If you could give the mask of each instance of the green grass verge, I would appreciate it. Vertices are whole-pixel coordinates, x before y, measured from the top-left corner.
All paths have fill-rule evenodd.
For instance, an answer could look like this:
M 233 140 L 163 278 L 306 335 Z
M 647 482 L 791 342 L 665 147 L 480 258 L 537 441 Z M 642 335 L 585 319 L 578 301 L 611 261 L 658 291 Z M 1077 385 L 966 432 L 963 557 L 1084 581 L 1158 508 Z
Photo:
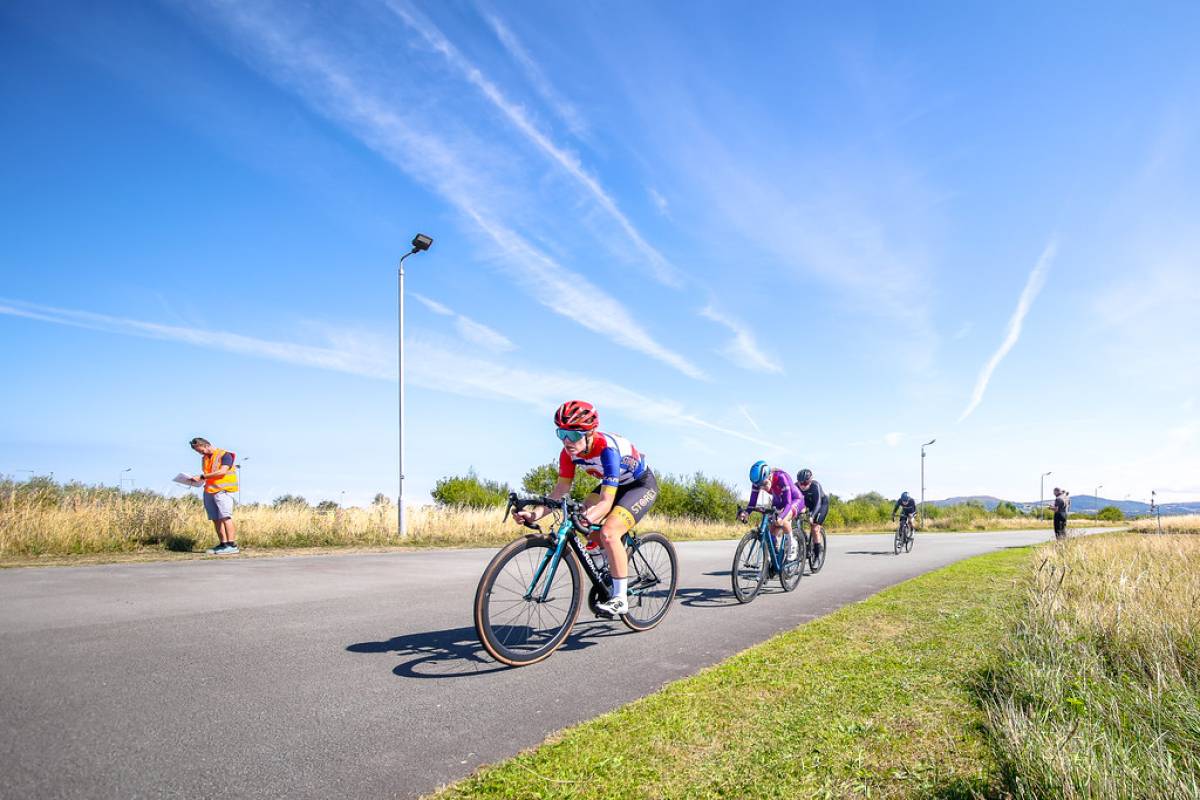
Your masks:
M 1030 549 L 1020 548 L 976 557 L 912 580 L 765 642 L 697 675 L 671 684 L 656 694 L 558 734 L 538 748 L 483 770 L 438 794 L 439 798 L 480 797 L 830 798 L 871 797 L 963 798 L 999 792 L 1000 773 L 983 732 L 983 717 L 971 690 L 1023 599 L 1020 578 L 1030 572 Z

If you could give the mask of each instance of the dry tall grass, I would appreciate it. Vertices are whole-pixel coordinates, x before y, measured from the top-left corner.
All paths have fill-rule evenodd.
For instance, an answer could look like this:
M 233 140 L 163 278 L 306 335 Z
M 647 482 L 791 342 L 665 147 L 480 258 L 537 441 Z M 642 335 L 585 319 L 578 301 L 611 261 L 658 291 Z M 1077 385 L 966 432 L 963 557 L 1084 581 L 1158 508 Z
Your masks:
M 166 498 L 98 492 L 77 494 L 51 502 L 32 502 L 14 495 L 0 496 L 0 557 L 137 552 L 152 549 L 188 552 L 216 543 L 212 526 L 195 498 Z M 500 546 L 518 536 L 523 530 L 501 520 L 501 509 L 410 507 L 407 537 L 398 539 L 395 507 L 351 508 L 324 513 L 305 506 L 261 507 L 238 507 L 234 515 L 239 545 L 252 548 L 358 547 Z M 660 530 L 677 540 L 733 538 L 741 534 L 740 525 L 650 516 L 641 527 Z
M 1200 798 L 1200 539 L 1184 535 L 1145 536 L 1129 534 L 1076 540 L 1041 552 L 1042 562 L 1029 589 L 1027 606 L 1002 650 L 1001 659 L 982 689 L 991 729 L 1011 793 L 1018 798 Z
M 1138 519 L 1131 523 L 1131 530 L 1143 533 L 1157 533 L 1161 529 L 1162 533 L 1181 534 L 1200 534 L 1200 515 L 1181 515 L 1158 518 L 1150 517 Z
M 24 484 L 9 483 L 0 489 L 0 559 L 60 555 L 132 553 L 159 550 L 187 552 L 206 548 L 217 540 L 196 495 L 170 499 L 150 493 L 122 494 L 104 487 L 60 487 L 48 484 L 43 490 L 30 490 Z M 516 537 L 522 530 L 501 520 L 501 509 L 446 508 L 431 506 L 409 508 L 408 536 L 399 540 L 394 507 L 350 508 L 325 513 L 300 504 L 277 507 L 243 506 L 234 511 L 238 543 L 248 548 L 499 546 Z M 746 527 L 735 523 L 650 515 L 641 527 L 645 530 L 660 530 L 676 541 L 738 538 Z M 1038 524 L 1027 518 L 973 517 L 967 520 L 950 514 L 930 522 L 930 530 L 997 530 L 1027 528 Z M 830 532 L 866 532 L 891 530 L 874 523 L 834 528 Z

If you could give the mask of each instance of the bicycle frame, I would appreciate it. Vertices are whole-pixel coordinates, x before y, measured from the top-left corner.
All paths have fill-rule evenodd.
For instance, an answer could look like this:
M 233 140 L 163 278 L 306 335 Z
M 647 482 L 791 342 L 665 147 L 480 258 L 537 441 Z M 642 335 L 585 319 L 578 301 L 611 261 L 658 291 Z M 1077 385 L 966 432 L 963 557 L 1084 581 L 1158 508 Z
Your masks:
M 782 572 L 783 566 L 783 554 L 776 545 L 770 531 L 770 522 L 775 512 L 764 509 L 749 509 L 750 513 L 760 512 L 759 532 L 760 544 L 770 555 L 774 569 L 778 572 Z
M 560 508 L 563 518 L 554 534 L 556 544 L 553 550 L 546 553 L 539 565 L 524 596 L 525 601 L 532 600 L 538 593 L 538 584 L 550 570 L 537 598 L 537 602 L 545 602 L 564 554 L 565 548 L 570 547 L 592 583 L 600 592 L 602 602 L 610 598 L 609 586 L 584 549 L 579 536 L 574 535 L 578 530 L 564 503 Z M 652 579 L 628 586 L 627 593 L 635 597 L 650 586 L 657 585 L 660 579 L 643 557 L 642 562 L 652 575 Z M 630 556 L 631 564 L 638 556 L 637 539 L 630 530 L 622 536 L 622 544 L 626 546 L 633 545 L 633 552 Z M 598 526 L 593 526 L 593 531 L 598 530 Z

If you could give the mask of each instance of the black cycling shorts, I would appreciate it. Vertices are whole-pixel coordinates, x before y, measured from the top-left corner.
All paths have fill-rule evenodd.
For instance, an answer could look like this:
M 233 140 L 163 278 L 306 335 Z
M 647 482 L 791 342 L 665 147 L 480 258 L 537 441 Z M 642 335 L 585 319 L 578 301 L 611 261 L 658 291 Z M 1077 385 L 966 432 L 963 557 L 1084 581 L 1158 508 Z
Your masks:
M 615 501 L 609 516 L 616 515 L 625 519 L 631 530 L 648 512 L 658 495 L 658 483 L 652 472 L 647 468 L 640 479 L 617 487 Z M 599 490 L 591 496 L 600 498 Z
M 827 495 L 822 497 L 818 508 L 811 511 L 811 524 L 823 524 L 828 513 L 830 503 Z

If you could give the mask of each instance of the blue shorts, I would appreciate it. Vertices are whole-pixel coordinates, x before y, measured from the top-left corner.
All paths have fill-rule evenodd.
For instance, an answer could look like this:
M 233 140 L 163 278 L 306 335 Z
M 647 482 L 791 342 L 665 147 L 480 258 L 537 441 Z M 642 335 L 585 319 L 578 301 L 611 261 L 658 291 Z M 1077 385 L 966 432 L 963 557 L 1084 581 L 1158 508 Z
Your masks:
M 203 499 L 204 506 L 208 519 L 212 521 L 218 521 L 232 518 L 234 503 L 232 494 L 225 491 L 220 491 L 215 493 L 203 492 Z

